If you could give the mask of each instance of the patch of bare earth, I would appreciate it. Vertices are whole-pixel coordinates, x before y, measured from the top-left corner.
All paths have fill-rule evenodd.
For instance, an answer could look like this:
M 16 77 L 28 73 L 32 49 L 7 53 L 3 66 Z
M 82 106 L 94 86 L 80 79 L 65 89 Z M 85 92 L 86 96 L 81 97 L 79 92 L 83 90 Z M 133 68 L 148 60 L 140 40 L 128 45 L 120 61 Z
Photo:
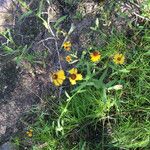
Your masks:
M 0 98 L 0 139 L 5 141 L 10 138 L 11 135 L 17 131 L 16 124 L 21 116 L 26 112 L 30 110 L 34 105 L 38 104 L 40 100 L 38 96 L 39 88 L 39 84 L 36 79 L 35 76 L 33 76 L 27 68 L 25 68 L 21 67 L 23 68 L 14 75 L 13 76 L 13 72 L 9 72 L 11 70 L 6 70 L 9 71 L 3 75 L 3 76 L 7 75 L 5 78 L 6 80 L 10 80 L 12 82 L 3 83 L 4 89 L 2 94 L 4 94 L 3 97 Z M 17 83 L 12 87 L 14 89 L 10 89 L 12 83 L 15 82 Z M 18 76 L 16 81 L 12 78 L 15 78 L 15 76 Z M 15 68 L 13 69 L 17 69 L 15 65 L 10 66 Z M 8 74 L 12 74 L 12 76 L 9 76 Z M 8 90 L 10 91 L 8 92 L 4 92 Z M 3 67 L 5 66 L 0 66 Z

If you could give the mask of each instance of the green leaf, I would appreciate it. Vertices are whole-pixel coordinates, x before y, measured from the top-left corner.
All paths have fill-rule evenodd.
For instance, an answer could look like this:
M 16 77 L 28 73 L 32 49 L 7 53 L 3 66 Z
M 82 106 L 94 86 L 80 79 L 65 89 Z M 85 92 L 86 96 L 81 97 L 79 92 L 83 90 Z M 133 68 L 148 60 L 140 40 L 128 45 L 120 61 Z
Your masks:
M 118 71 L 124 73 L 129 73 L 131 71 L 126 69 L 122 69 Z
M 150 50 L 145 53 L 144 54 L 144 55 L 149 56 L 150 56 Z
M 19 19 L 19 21 L 20 21 L 29 16 L 34 12 L 31 10 L 30 10 L 28 11 L 22 15 L 21 16 Z
M 74 31 L 76 27 L 75 27 L 73 23 L 72 23 L 69 31 L 68 34 L 69 35 Z
M 37 18 L 38 17 L 43 21 L 43 25 L 44 25 L 47 30 L 48 28 L 48 24 L 46 20 L 42 18 L 40 14 L 37 14 Z
M 22 59 L 22 57 L 20 56 L 16 57 L 13 59 L 15 60 L 17 64 L 21 64 L 20 63 Z
M 90 27 L 91 30 L 96 31 L 96 27 Z
M 13 44 L 15 44 L 13 38 L 11 34 L 10 29 L 8 29 L 8 40 Z
M 88 62 L 86 63 L 87 69 L 86 81 L 87 79 L 88 81 L 91 77 L 91 72 L 90 67 Z
M 100 80 L 94 79 L 91 81 L 95 84 L 93 84 L 95 88 L 100 89 L 104 87 L 104 86 L 103 82 L 98 81 Z
M 67 15 L 60 17 L 56 22 L 54 26 L 54 28 L 57 28 L 60 23 L 66 19 Z
M 99 19 L 97 17 L 95 23 L 96 24 L 96 28 L 100 27 L 99 26 Z
M 40 3 L 38 13 L 38 15 L 41 15 L 42 14 L 43 4 L 43 0 L 41 0 Z
M 43 18 L 43 25 L 44 25 L 47 30 L 48 28 L 48 24 Z
M 103 88 L 102 91 L 102 99 L 105 104 L 107 100 L 106 89 L 107 88 Z
M 108 88 L 114 85 L 117 81 L 117 79 L 115 79 L 111 81 L 106 84 L 105 86 Z
M 68 99 L 70 99 L 71 98 L 67 92 L 65 90 L 65 94 Z
M 105 78 L 107 74 L 108 69 L 106 69 L 103 73 L 99 79 L 100 82 L 103 83 L 103 81 Z
M 29 10 L 29 5 L 28 7 L 27 3 L 22 0 L 18 0 L 18 1 L 21 5 L 22 7 Z
M 13 49 L 5 45 L 4 44 L 3 49 L 4 51 L 9 53 L 15 51 Z

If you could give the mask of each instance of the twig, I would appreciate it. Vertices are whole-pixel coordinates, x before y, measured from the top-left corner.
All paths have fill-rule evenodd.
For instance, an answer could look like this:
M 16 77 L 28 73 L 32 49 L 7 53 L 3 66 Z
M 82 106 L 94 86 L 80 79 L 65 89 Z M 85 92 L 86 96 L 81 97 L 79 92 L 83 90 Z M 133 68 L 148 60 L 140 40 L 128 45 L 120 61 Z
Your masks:
M 133 14 L 138 17 L 144 20 L 149 21 L 150 21 L 150 19 L 147 18 L 138 14 L 134 12 Z
M 15 51 L 11 53 L 1 54 L 0 55 L 1 56 L 3 57 L 11 55 L 17 52 L 18 52 L 20 51 Z
M 51 39 L 55 40 L 55 38 L 54 37 L 51 37 L 44 39 L 38 42 L 38 44 L 43 43 L 43 42 Z
M 41 100 L 41 103 L 44 103 L 44 100 L 37 94 L 32 90 L 30 88 L 26 87 L 28 90 Z
M 38 148 L 41 149 L 42 149 L 48 146 L 48 143 L 46 141 L 44 144 L 38 145 Z
M 59 87 L 58 100 L 58 101 L 60 104 L 60 100 L 62 92 L 62 87 L 63 86 Z
M 48 16 L 47 20 L 48 24 L 48 29 L 49 31 L 52 35 L 54 37 L 56 50 L 58 57 L 59 68 L 62 69 L 60 58 L 59 48 L 58 47 L 58 43 L 57 39 L 58 39 L 56 35 L 54 33 L 51 27 L 50 22 L 50 10 L 53 8 L 49 7 L 48 10 Z
M 140 6 L 137 4 L 133 2 L 129 1 L 129 3 L 135 6 L 140 9 Z
M 47 45 L 43 42 L 45 41 L 41 42 L 43 43 L 44 47 L 46 47 L 48 50 L 51 55 L 52 53 L 48 46 L 45 46 Z

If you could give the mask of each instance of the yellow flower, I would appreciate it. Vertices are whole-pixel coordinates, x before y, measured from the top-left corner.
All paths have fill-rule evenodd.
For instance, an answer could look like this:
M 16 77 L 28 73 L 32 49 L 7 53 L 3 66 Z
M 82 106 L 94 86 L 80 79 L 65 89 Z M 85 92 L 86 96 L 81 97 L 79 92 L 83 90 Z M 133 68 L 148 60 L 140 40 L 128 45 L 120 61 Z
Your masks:
M 73 69 L 69 70 L 70 75 L 69 78 L 71 84 L 74 85 L 75 85 L 77 80 L 82 80 L 83 79 L 81 74 L 78 74 L 78 70 L 75 68 L 71 68 Z
M 94 62 L 98 62 L 101 58 L 101 54 L 97 51 L 93 51 L 95 52 L 90 53 L 91 61 Z
M 71 62 L 72 60 L 72 59 L 70 55 L 68 55 L 67 57 L 66 55 L 66 60 L 67 62 Z
M 67 42 L 64 42 L 63 46 L 66 51 L 70 51 L 71 49 L 71 45 L 72 45 L 70 41 L 65 41 Z
M 66 79 L 65 74 L 63 70 L 60 70 L 52 74 L 52 81 L 55 86 L 59 86 L 62 85 L 64 80 Z
M 26 133 L 28 137 L 32 137 L 33 135 L 33 130 L 31 129 L 26 132 Z
M 122 54 L 116 53 L 118 54 L 115 54 L 113 59 L 114 63 L 119 64 L 123 64 L 125 60 L 125 56 Z

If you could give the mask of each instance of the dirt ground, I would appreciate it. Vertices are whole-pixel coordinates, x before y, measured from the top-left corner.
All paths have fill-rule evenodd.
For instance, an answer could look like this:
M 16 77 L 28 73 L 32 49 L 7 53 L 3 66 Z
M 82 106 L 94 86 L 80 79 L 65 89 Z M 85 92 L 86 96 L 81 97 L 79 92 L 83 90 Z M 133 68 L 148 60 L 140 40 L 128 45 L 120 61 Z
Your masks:
M 10 60 L 9 62 L 5 61 L 3 61 L 5 57 L 2 54 L 0 50 L 0 52 L 0 82 L 0 142 L 3 142 L 8 140 L 12 134 L 16 132 L 17 131 L 16 124 L 17 123 L 19 118 L 34 105 L 38 103 L 39 99 L 37 95 L 39 88 L 36 80 L 28 73 L 27 68 L 22 69 L 13 62 Z M 12 7 L 12 5 L 11 1 L 7 0 L 1 0 L 0 3 L 0 17 L 1 15 L 0 24 L 0 32 L 4 31 L 4 29 L 12 27 L 14 24 L 13 16 L 14 14 L 14 7 Z M 1 39 L 2 41 L 2 36 Z

